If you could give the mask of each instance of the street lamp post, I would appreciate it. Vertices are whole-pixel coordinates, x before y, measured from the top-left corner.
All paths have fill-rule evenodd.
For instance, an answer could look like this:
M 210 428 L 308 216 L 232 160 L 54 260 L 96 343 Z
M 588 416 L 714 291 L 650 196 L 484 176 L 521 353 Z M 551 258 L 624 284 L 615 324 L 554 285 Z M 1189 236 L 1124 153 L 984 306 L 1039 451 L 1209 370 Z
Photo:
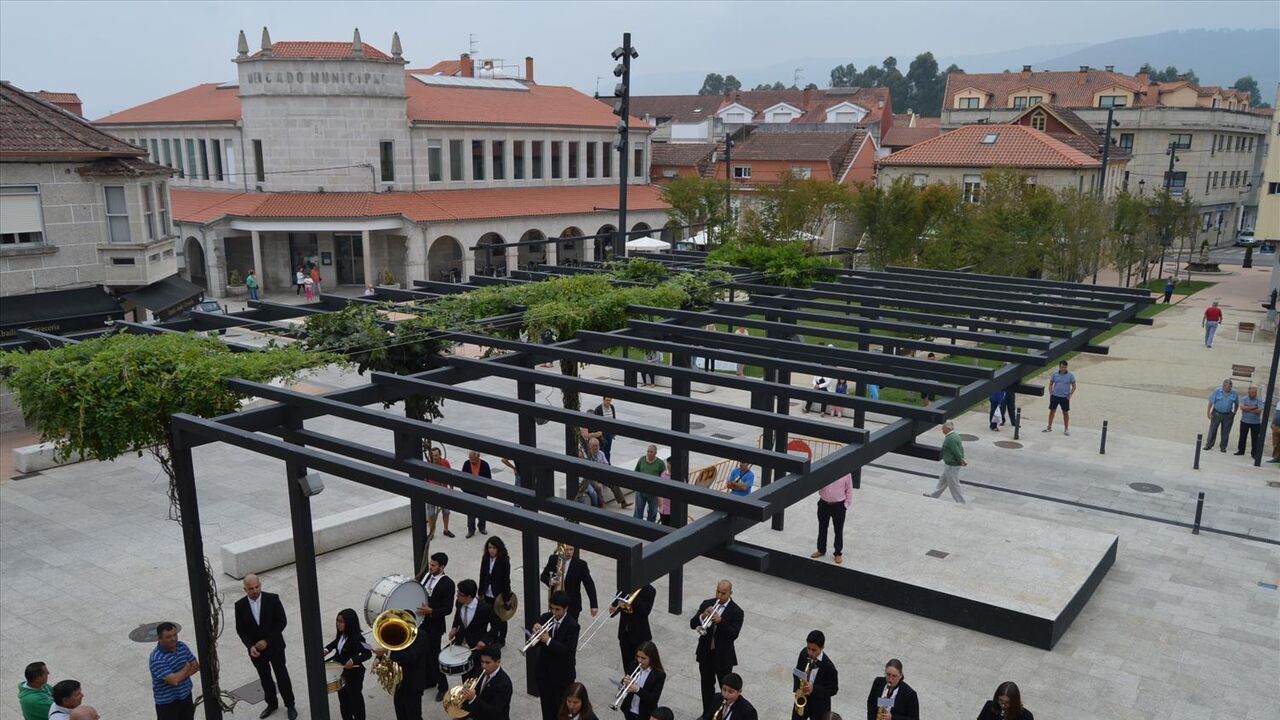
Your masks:
M 629 165 L 629 130 L 630 70 L 631 60 L 638 58 L 638 52 L 631 46 L 631 33 L 624 33 L 622 46 L 615 49 L 611 54 L 612 58 L 619 63 L 612 73 L 621 80 L 615 87 L 614 95 L 616 99 L 613 109 L 614 114 L 620 118 L 617 124 L 618 139 L 613 147 L 619 152 L 619 191 L 618 228 L 613 240 L 613 254 L 615 258 L 625 257 L 625 245 L 627 237 L 627 195 L 630 170 Z

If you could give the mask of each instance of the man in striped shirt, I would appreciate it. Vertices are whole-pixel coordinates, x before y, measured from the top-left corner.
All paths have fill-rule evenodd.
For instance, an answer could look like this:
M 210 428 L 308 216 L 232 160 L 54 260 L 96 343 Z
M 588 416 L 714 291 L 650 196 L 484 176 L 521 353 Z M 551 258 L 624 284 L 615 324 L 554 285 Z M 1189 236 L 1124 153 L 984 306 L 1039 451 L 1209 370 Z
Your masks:
M 192 697 L 193 684 L 190 678 L 199 671 L 200 665 L 186 644 L 177 640 L 177 627 L 171 622 L 162 622 L 157 627 L 158 642 L 149 659 L 149 668 L 152 680 L 157 720 L 193 720 L 195 709 Z

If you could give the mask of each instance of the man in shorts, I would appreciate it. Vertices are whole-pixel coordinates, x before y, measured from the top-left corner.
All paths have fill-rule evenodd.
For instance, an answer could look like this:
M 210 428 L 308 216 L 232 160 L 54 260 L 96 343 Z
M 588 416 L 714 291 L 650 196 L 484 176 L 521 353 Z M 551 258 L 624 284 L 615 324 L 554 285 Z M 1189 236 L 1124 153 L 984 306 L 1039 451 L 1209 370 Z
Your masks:
M 1048 424 L 1042 432 L 1047 433 L 1051 432 L 1057 409 L 1061 408 L 1063 421 L 1064 435 L 1070 435 L 1069 424 L 1070 399 L 1077 387 L 1075 377 L 1068 369 L 1068 362 L 1064 360 L 1059 363 L 1057 372 L 1050 376 L 1048 384 L 1050 395 Z

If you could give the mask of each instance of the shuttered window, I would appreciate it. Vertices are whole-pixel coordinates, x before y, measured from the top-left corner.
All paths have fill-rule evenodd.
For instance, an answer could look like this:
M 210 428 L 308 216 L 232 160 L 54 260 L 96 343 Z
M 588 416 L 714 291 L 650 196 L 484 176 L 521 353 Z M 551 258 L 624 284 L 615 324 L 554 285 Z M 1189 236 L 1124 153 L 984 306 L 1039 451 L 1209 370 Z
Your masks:
M 6 245 L 31 244 L 43 242 L 43 226 L 39 190 L 38 186 L 0 186 L 0 244 Z

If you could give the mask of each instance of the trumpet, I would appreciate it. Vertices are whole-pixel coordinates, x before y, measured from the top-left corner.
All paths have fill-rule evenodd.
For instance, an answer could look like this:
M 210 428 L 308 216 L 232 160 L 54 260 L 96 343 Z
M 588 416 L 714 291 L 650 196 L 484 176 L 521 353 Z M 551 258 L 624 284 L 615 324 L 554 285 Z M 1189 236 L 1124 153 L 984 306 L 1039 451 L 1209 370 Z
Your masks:
M 448 689 L 442 703 L 442 707 L 450 718 L 458 719 L 467 717 L 471 712 L 462 707 L 466 701 L 462 696 L 469 691 L 474 691 L 477 686 L 481 676 L 477 676 L 460 685 Z
M 813 668 L 814 663 L 812 658 L 808 658 L 804 672 L 804 677 L 801 681 L 801 686 L 796 690 L 794 702 L 794 708 L 795 714 L 799 717 L 804 717 L 805 715 L 808 698 L 803 692 L 803 688 L 804 684 L 809 683 L 810 674 Z
M 723 720 L 726 712 L 727 712 L 730 704 L 725 700 L 722 704 L 711 717 L 711 720 Z
M 712 624 L 712 620 L 720 610 L 727 606 L 727 602 L 723 603 L 717 600 L 713 605 L 709 607 L 705 613 L 700 625 L 695 631 L 701 636 L 705 636 L 710 630 Z
M 635 600 L 643 588 L 639 588 L 630 594 L 620 593 L 610 602 L 611 608 L 608 613 L 603 613 L 595 617 L 582 635 L 578 648 L 580 652 L 602 627 L 619 612 L 632 613 Z
M 629 693 L 630 688 L 638 675 L 641 668 L 637 663 L 637 667 L 628 675 L 623 678 L 617 695 L 610 706 L 610 710 L 618 710 L 626 698 Z
M 560 623 L 558 619 L 552 618 L 535 633 L 533 633 L 527 642 L 519 651 L 521 655 L 525 655 L 530 649 L 540 641 L 543 635 L 548 634 L 552 631 L 557 628 Z

